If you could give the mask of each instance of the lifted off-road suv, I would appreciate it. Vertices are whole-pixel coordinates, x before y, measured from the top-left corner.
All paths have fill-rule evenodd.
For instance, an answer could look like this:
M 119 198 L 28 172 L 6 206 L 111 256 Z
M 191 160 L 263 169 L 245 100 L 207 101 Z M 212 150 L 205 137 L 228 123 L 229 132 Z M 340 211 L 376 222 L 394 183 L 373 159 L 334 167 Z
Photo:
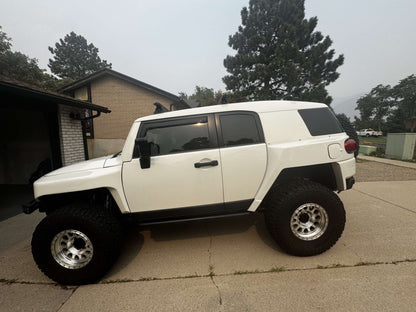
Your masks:
M 93 282 L 103 276 L 117 258 L 122 234 L 122 223 L 127 215 L 135 217 L 139 224 L 146 224 L 250 214 L 257 212 L 264 213 L 266 223 L 271 234 L 281 248 L 292 255 L 309 256 L 321 253 L 334 245 L 344 230 L 345 214 L 342 202 L 334 192 L 351 188 L 354 182 L 356 143 L 346 135 L 334 115 L 325 104 L 282 101 L 265 101 L 222 105 L 170 112 L 140 118 L 134 122 L 121 153 L 68 166 L 45 175 L 34 183 L 35 203 L 25 208 L 27 214 L 38 208 L 47 215 L 36 228 L 32 241 L 32 252 L 37 265 L 50 278 L 62 284 L 80 284 Z

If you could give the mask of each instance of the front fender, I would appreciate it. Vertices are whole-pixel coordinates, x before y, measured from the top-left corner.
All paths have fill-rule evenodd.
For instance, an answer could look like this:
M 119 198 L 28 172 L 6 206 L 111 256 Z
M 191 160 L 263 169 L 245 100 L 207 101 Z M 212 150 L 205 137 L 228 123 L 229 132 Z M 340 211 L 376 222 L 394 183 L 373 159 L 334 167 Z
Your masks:
M 121 178 L 121 166 L 113 166 L 115 167 L 110 167 L 66 173 L 45 176 L 37 180 L 34 184 L 34 196 L 36 200 L 42 196 L 82 191 L 93 189 L 104 188 L 109 190 L 122 213 L 129 213 L 130 211 L 129 207 L 124 195 Z

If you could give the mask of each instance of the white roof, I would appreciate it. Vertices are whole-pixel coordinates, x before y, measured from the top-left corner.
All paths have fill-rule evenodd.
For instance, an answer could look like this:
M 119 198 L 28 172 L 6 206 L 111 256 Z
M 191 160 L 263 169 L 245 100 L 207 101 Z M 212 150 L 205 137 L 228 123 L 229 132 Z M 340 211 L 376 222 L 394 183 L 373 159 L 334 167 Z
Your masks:
M 235 111 L 253 111 L 259 113 L 264 112 L 283 111 L 303 109 L 314 108 L 327 107 L 326 104 L 311 102 L 289 101 L 276 101 L 256 101 L 239 103 L 235 103 L 216 105 L 194 108 L 174 111 L 151 115 L 139 118 L 135 122 L 142 121 L 153 120 L 166 118 L 188 116 L 202 114 Z

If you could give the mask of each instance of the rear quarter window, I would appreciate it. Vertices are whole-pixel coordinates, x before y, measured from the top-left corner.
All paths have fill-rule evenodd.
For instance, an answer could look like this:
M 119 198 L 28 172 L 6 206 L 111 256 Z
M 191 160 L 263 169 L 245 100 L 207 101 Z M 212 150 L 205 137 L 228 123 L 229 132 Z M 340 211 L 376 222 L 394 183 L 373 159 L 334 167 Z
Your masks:
M 260 143 L 264 141 L 259 130 L 256 119 L 254 114 L 250 113 L 229 113 L 225 114 L 219 115 L 223 144 L 221 144 L 225 147 L 254 144 Z
M 332 134 L 340 133 L 344 132 L 338 120 L 331 110 L 326 107 L 321 108 L 305 109 L 298 110 L 298 111 L 309 131 L 312 136 L 316 136 Z

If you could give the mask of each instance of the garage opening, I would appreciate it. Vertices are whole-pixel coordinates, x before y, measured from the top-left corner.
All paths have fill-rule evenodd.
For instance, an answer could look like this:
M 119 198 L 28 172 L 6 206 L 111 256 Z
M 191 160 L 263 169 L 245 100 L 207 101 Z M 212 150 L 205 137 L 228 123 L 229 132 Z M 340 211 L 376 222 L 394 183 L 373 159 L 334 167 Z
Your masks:
M 107 108 L 84 101 L 79 100 L 53 92 L 43 90 L 28 84 L 10 79 L 0 75 L 0 221 L 11 217 L 22 212 L 21 205 L 33 200 L 32 183 L 43 175 L 50 171 L 85 159 L 85 137 L 82 126 L 85 109 L 106 113 L 111 112 Z
M 49 111 L 38 109 L 32 106 L 32 109 L 28 109 L 12 107 L 0 107 L 0 195 L 2 199 L 0 206 L 0 220 L 4 220 L 21 212 L 21 204 L 30 200 L 33 198 L 31 184 L 37 175 L 41 174 L 61 166 L 60 157 L 58 130 L 58 124 L 56 111 Z

